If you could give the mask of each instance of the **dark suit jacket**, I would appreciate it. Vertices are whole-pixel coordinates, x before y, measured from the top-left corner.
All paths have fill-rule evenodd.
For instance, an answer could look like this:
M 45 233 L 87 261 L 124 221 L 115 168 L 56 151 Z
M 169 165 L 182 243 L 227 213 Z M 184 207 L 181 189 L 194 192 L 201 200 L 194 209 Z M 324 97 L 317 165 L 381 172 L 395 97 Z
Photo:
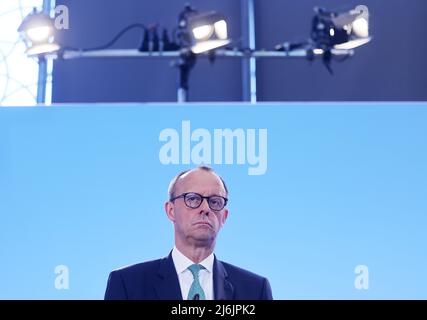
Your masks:
M 110 273 L 105 294 L 105 300 L 120 300 L 124 299 L 139 300 L 183 300 L 178 278 L 171 254 L 165 258 L 137 264 L 116 270 Z M 214 300 L 272 300 L 272 295 L 271 288 L 267 279 L 250 272 L 224 262 L 218 261 L 215 256 L 213 268 L 213 276 Z

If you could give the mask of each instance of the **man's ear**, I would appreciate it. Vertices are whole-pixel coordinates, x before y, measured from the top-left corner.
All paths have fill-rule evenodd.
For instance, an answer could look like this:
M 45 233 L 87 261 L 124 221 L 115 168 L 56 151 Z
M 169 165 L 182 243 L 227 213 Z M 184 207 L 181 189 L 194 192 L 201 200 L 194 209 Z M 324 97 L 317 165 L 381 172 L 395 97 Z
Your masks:
M 169 201 L 165 202 L 165 211 L 169 219 L 173 222 L 175 221 L 175 217 L 174 206 L 173 202 Z
M 228 216 L 228 209 L 225 209 L 222 215 L 221 220 L 221 224 L 224 225 Z

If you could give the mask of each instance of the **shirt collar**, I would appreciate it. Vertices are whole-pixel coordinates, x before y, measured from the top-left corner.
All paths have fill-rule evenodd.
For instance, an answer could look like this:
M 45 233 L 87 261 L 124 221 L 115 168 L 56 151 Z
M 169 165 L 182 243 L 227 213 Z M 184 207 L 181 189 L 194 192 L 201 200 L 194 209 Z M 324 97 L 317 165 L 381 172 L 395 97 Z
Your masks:
M 194 262 L 188 258 L 182 253 L 174 246 L 173 250 L 172 251 L 172 256 L 175 267 L 178 274 L 179 274 L 185 271 L 190 265 L 194 264 Z M 212 252 L 211 254 L 199 263 L 201 265 L 209 272 L 211 273 L 213 271 L 214 255 Z

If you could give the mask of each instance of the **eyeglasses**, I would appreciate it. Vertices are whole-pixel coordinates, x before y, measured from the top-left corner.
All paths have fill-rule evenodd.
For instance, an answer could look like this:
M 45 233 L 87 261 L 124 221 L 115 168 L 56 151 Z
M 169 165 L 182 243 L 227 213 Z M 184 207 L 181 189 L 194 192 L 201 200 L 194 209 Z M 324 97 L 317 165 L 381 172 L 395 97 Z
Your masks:
M 211 210 L 218 211 L 222 210 L 226 205 L 228 201 L 228 199 L 224 197 L 220 196 L 213 196 L 205 197 L 197 193 L 191 192 L 187 193 L 184 193 L 169 200 L 173 201 L 179 198 L 184 198 L 184 202 L 186 206 L 190 208 L 195 209 L 200 207 L 203 201 L 203 199 L 207 199 L 208 205 Z

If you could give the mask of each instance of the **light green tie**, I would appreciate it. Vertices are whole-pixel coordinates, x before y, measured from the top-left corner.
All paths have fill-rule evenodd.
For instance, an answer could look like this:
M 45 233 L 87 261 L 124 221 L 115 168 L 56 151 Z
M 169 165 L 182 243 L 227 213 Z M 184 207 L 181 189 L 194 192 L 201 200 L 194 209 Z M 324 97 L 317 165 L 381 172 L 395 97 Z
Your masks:
M 205 300 L 205 294 L 200 284 L 199 279 L 199 271 L 204 267 L 199 264 L 194 264 L 188 267 L 188 268 L 192 274 L 194 279 L 189 291 L 187 299 L 190 300 Z

